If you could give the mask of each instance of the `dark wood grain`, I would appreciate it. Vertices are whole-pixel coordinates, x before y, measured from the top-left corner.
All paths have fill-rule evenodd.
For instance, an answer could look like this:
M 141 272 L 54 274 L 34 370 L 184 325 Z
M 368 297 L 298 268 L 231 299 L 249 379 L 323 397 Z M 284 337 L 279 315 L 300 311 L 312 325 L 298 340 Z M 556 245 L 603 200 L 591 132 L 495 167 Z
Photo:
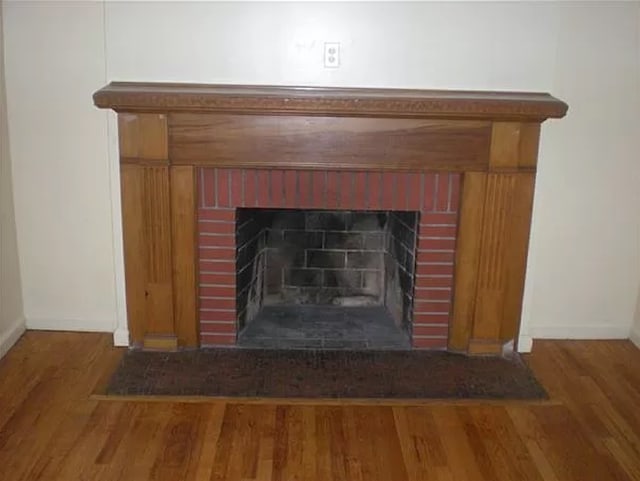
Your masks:
M 410 119 L 381 119 L 280 116 L 174 113 L 169 115 L 169 155 L 173 164 L 200 164 L 247 168 L 256 167 L 371 170 L 391 169 L 398 170 L 484 170 L 488 165 L 491 123 L 483 121 L 457 121 Z
M 265 86 L 213 85 L 154 83 L 113 82 L 94 94 L 95 105 L 102 108 L 109 108 L 119 112 L 182 111 L 207 111 L 233 113 L 322 115 L 341 116 L 478 119 L 543 121 L 548 118 L 561 118 L 566 114 L 567 104 L 545 93 L 496 92 L 351 88 L 289 87 Z

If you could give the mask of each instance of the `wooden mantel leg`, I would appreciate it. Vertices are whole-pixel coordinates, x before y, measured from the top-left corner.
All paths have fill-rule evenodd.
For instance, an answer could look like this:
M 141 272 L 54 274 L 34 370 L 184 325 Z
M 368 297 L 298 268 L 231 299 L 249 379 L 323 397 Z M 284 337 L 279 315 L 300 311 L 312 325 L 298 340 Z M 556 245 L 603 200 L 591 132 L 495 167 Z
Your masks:
M 540 125 L 509 122 L 493 124 L 489 173 L 468 173 L 464 176 L 460 215 L 459 240 L 456 257 L 454 308 L 449 341 L 449 349 L 474 354 L 499 354 L 505 344 L 516 340 L 520 321 L 533 196 L 539 129 Z
M 151 349 L 177 349 L 177 340 L 174 323 L 172 257 L 171 206 L 169 165 L 167 151 L 167 128 L 165 115 L 151 114 L 119 114 L 119 127 L 121 170 L 121 186 L 124 244 L 127 308 L 131 344 Z
M 197 303 L 198 293 L 197 272 L 196 268 L 198 256 L 197 249 L 197 216 L 196 169 L 192 166 L 170 166 L 171 192 L 171 215 L 173 262 L 173 295 L 175 330 L 178 340 L 178 346 L 185 348 L 194 348 L 199 346 L 199 328 Z

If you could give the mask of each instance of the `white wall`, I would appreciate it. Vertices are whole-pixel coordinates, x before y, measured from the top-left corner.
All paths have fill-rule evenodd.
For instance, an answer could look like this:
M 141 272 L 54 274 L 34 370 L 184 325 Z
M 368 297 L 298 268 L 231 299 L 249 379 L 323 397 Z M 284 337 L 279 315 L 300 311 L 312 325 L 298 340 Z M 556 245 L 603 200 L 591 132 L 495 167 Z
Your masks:
M 24 323 L 21 288 L 21 282 L 18 261 L 18 255 L 13 201 L 11 164 L 9 152 L 9 139 L 7 125 L 7 117 L 4 76 L 3 39 L 3 34 L 1 22 L 2 16 L 2 6 L 0 3 L 0 359 L 18 339 L 24 331 Z
M 273 4 L 173 2 L 41 3 L 22 0 L 7 2 L 5 26 L 11 145 L 15 174 L 16 205 L 27 322 L 31 327 L 109 329 L 117 321 L 124 326 L 115 116 L 91 108 L 91 93 L 108 80 L 120 80 L 526 90 L 547 91 L 570 103 L 569 117 L 546 123 L 543 129 L 522 332 L 524 346 L 534 337 L 628 337 L 640 284 L 640 218 L 637 214 L 640 167 L 634 154 L 640 149 L 639 3 L 478 3 L 283 3 Z M 322 68 L 322 44 L 326 41 L 341 41 L 342 67 L 334 70 Z
M 6 2 L 5 21 L 6 72 L 16 211 L 25 314 L 28 328 L 100 330 L 111 330 L 115 324 L 114 255 L 112 237 L 106 114 L 92 107 L 91 93 L 105 83 L 103 7 L 100 3 L 84 2 Z

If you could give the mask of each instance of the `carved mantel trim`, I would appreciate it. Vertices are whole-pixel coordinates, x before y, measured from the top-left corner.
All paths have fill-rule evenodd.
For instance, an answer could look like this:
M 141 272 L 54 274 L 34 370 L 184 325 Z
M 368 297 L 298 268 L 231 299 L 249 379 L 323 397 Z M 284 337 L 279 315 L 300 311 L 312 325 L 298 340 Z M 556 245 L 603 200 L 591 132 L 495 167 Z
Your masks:
M 109 108 L 119 112 L 186 111 L 201 111 L 227 113 L 293 114 L 331 116 L 421 118 L 453 118 L 534 121 L 540 122 L 549 118 L 559 118 L 564 116 L 567 110 L 567 104 L 545 93 L 498 92 L 388 89 L 252 86 L 113 82 L 94 94 L 95 105 L 102 108 Z

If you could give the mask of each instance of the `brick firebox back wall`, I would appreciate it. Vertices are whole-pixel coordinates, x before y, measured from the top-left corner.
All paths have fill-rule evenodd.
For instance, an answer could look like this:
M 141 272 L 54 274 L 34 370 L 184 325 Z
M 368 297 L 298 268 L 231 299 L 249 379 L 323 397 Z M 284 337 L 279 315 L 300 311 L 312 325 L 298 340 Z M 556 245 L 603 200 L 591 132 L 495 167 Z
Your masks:
M 328 209 L 418 211 L 420 216 L 416 262 L 416 273 L 413 308 L 412 343 L 414 348 L 446 348 L 451 307 L 459 193 L 460 174 L 450 173 L 399 173 L 234 169 L 202 168 L 198 174 L 199 285 L 200 340 L 202 346 L 235 345 L 237 332 L 236 295 L 236 208 L 242 207 L 314 209 Z

